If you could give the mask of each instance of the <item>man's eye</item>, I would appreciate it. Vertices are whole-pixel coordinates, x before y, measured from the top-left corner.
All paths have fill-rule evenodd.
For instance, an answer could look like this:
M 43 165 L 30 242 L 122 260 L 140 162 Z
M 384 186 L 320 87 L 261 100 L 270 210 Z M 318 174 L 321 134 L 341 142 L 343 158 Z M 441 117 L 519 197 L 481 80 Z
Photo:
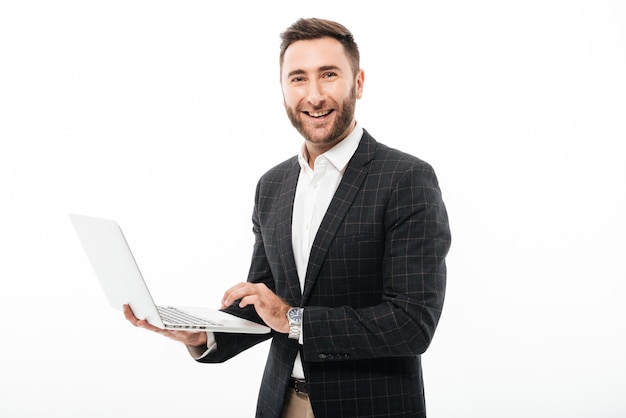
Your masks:
M 304 81 L 304 78 L 302 77 L 296 77 L 292 78 L 291 82 L 294 83 L 298 83 Z
M 331 78 L 337 75 L 335 74 L 337 73 L 331 72 L 327 72 L 323 74 L 323 78 Z

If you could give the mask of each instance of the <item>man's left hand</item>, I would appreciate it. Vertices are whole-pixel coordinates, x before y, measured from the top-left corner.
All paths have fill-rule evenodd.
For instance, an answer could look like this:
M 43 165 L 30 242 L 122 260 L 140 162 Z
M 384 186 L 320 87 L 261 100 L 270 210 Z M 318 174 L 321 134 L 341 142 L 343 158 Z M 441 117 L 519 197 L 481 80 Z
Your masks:
M 285 333 L 289 333 L 289 325 L 287 317 L 287 312 L 291 307 L 272 291 L 264 284 L 260 284 L 244 282 L 236 285 L 226 291 L 222 300 L 222 308 L 226 308 L 240 298 L 239 307 L 243 308 L 249 305 L 254 305 L 256 312 L 267 325 L 278 332 Z

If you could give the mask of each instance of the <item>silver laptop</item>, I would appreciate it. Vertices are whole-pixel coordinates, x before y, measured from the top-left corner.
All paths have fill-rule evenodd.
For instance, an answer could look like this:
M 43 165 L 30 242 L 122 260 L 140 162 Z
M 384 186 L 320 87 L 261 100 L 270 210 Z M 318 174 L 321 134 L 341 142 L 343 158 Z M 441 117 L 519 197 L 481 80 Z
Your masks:
M 210 308 L 159 306 L 155 304 L 120 227 L 116 221 L 75 214 L 68 214 L 110 304 L 118 310 L 122 310 L 123 304 L 129 304 L 137 318 L 145 319 L 151 324 L 162 329 L 260 334 L 271 332 L 269 327 Z

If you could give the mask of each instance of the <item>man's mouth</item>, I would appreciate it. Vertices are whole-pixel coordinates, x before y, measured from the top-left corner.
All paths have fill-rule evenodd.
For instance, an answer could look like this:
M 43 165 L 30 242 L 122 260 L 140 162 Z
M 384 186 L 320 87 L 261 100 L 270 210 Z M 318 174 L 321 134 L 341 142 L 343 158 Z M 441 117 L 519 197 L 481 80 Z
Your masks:
M 334 111 L 331 109 L 329 110 L 313 112 L 308 111 L 310 112 L 305 111 L 304 113 L 311 117 L 316 118 L 321 118 L 328 115 Z

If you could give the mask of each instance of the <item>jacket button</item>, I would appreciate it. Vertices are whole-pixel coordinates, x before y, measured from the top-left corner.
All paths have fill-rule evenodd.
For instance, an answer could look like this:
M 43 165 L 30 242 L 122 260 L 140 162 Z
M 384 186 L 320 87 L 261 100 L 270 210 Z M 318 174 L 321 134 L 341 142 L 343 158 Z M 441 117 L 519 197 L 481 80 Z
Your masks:
M 326 355 L 323 353 L 321 353 L 317 356 L 321 359 L 326 359 Z

